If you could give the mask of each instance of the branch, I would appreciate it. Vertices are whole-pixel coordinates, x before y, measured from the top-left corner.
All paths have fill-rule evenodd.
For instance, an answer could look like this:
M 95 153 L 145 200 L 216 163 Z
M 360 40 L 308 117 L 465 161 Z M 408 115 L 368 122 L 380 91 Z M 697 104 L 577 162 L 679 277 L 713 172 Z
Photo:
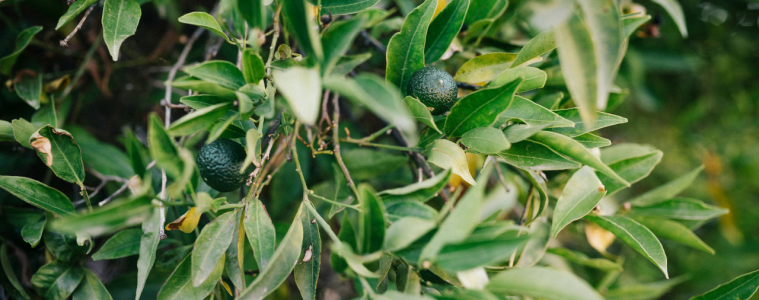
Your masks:
M 88 17 L 91 12 L 94 8 L 96 4 L 92 4 L 87 10 L 78 24 L 74 29 L 65 39 L 60 41 L 60 46 L 63 47 L 68 47 L 68 43 L 71 38 L 80 30 L 83 24 Z
M 366 30 L 361 31 L 361 36 L 366 40 L 366 44 L 370 44 L 376 48 L 376 49 L 384 54 L 388 53 L 384 45 L 369 35 L 366 31 Z
M 352 190 L 357 198 L 358 200 L 360 197 L 355 184 L 352 179 L 346 166 L 341 156 L 340 142 L 339 133 L 339 121 L 340 117 L 339 98 L 339 94 L 335 93 L 332 98 L 333 106 L 333 139 L 334 145 L 333 149 L 334 155 L 346 178 L 348 185 Z

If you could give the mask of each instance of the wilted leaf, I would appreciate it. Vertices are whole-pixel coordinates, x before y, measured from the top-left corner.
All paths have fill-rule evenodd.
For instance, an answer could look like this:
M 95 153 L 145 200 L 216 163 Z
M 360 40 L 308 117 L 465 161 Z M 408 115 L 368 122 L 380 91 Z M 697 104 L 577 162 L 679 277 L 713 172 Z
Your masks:
M 76 183 L 82 188 L 85 177 L 85 174 L 81 156 L 81 150 L 74 140 L 70 133 L 64 130 L 56 129 L 49 125 L 45 125 L 30 137 L 30 143 L 44 163 L 60 178 L 72 183 Z

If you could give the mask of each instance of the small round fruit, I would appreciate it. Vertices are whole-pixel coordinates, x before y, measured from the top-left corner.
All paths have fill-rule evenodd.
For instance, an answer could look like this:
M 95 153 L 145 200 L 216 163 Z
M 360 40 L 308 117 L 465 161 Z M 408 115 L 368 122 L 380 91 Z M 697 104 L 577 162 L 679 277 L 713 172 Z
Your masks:
M 246 152 L 243 146 L 229 139 L 217 139 L 216 141 L 204 146 L 199 150 L 196 162 L 198 167 L 201 178 L 212 188 L 221 192 L 227 192 L 232 191 L 242 186 L 245 180 L 246 174 L 239 172 L 246 157 Z
M 441 69 L 429 66 L 417 71 L 411 76 L 406 89 L 408 95 L 418 99 L 430 109 L 433 115 L 437 115 L 442 114 L 449 110 L 456 103 L 458 94 L 458 89 L 455 81 L 452 76 L 445 71 Z

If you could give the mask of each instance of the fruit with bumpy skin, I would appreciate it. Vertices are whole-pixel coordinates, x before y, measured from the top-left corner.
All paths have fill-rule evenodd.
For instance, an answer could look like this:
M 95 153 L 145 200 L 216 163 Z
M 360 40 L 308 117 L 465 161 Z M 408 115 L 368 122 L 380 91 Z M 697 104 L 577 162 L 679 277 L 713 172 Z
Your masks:
M 406 89 L 408 95 L 418 99 L 430 109 L 433 115 L 439 115 L 444 113 L 449 110 L 456 103 L 458 94 L 458 89 L 455 81 L 452 76 L 445 71 L 441 69 L 429 66 L 417 71 L 411 76 Z
M 240 170 L 246 157 L 246 151 L 243 146 L 229 139 L 219 139 L 209 144 L 204 146 L 199 150 L 196 162 L 201 176 L 206 183 L 212 188 L 221 192 L 227 192 L 232 191 L 240 187 L 244 183 L 246 175 L 245 173 L 240 174 Z

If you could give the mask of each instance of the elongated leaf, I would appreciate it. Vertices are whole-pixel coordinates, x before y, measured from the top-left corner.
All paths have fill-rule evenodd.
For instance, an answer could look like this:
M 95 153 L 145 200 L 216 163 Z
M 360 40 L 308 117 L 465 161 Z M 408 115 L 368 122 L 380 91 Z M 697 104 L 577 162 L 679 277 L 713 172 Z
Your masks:
M 273 223 L 261 201 L 254 199 L 248 203 L 245 213 L 244 225 L 247 237 L 253 251 L 256 262 L 260 269 L 265 269 L 268 265 L 274 251 L 276 240 L 276 235 Z
M 31 135 L 35 133 L 39 128 L 35 125 L 29 122 L 22 118 L 12 120 L 12 126 L 13 134 L 15 139 L 20 145 L 31 149 L 30 140 Z
M 100 207 L 89 213 L 72 217 L 53 220 L 50 225 L 53 228 L 62 232 L 81 234 L 86 234 L 95 237 L 114 232 L 124 228 L 136 225 L 141 223 L 149 217 L 151 213 L 151 199 L 145 196 L 141 196 L 133 199 L 125 199 L 114 202 L 106 206 Z
M 517 143 L 512 144 L 511 148 L 500 153 L 497 155 L 507 163 L 522 169 L 531 170 L 556 170 L 575 169 L 581 167 L 581 165 L 560 155 L 550 148 L 540 143 L 529 140 L 525 140 Z
M 84 276 L 81 282 L 74 292 L 72 296 L 72 300 L 86 300 L 93 299 L 112 300 L 111 295 L 99 279 L 93 272 L 88 269 L 84 269 Z
M 530 100 L 517 95 L 513 99 L 511 104 L 506 111 L 501 114 L 495 124 L 502 124 L 511 119 L 518 119 L 535 128 L 541 128 L 539 129 L 535 129 L 533 133 L 528 135 L 529 136 L 542 129 L 548 127 L 570 127 L 574 126 L 574 123 L 560 116 L 548 109 Z
M 172 123 L 168 131 L 171 136 L 180 136 L 189 135 L 198 131 L 206 129 L 218 121 L 218 119 L 225 115 L 229 108 L 229 103 L 222 103 L 200 109 L 186 115 Z
M 408 161 L 408 156 L 387 152 L 377 151 L 366 148 L 359 148 L 344 152 L 342 156 L 346 166 L 354 180 L 366 180 L 397 169 L 405 165 Z
M 498 264 L 509 259 L 514 251 L 529 238 L 526 236 L 514 238 L 500 238 L 489 240 L 470 242 L 444 246 L 435 259 L 436 264 L 445 270 L 451 272 L 459 272 L 486 265 Z
M 436 220 L 438 217 L 438 212 L 433 208 L 420 202 L 414 201 L 396 201 L 390 202 L 389 200 L 386 204 L 387 219 L 391 222 L 395 222 L 404 217 L 415 217 L 428 220 Z
M 79 266 L 59 261 L 54 261 L 43 266 L 32 276 L 31 281 L 32 285 L 38 293 L 46 299 L 58 299 L 62 300 L 68 298 L 74 291 L 84 276 L 84 269 Z
M 515 266 L 521 268 L 526 268 L 534 266 L 542 259 L 546 252 L 550 238 L 550 225 L 543 219 L 535 219 L 530 225 L 526 232 L 529 236 L 529 240 L 524 245 L 517 253 L 520 257 L 516 262 Z M 517 227 L 517 231 L 521 228 Z
M 382 197 L 384 202 L 388 203 L 395 201 L 414 201 L 425 202 L 433 198 L 436 194 L 440 192 L 447 183 L 450 177 L 451 171 L 445 171 L 432 178 L 416 183 L 404 187 L 387 190 L 385 190 L 379 193 Z
M 610 165 L 623 160 L 644 156 L 648 155 L 657 151 L 659 151 L 652 146 L 648 145 L 628 143 L 619 143 L 605 148 L 601 150 L 601 160 L 605 163 Z
M 322 61 L 324 57 L 321 42 L 317 28 L 316 19 L 314 16 L 314 10 L 309 10 L 305 0 L 293 0 L 280 3 L 282 6 L 282 13 L 288 26 L 289 32 L 294 35 L 299 45 L 305 52 L 308 57 L 312 57 L 317 61 Z
M 194 12 L 183 15 L 177 20 L 182 23 L 193 25 L 205 28 L 218 35 L 222 37 L 227 41 L 231 43 L 228 37 L 223 31 L 221 27 L 215 18 L 207 13 L 201 12 Z
M 139 254 L 142 234 L 142 230 L 137 228 L 120 231 L 114 235 L 104 243 L 102 247 L 92 256 L 92 260 L 113 259 Z
M 510 148 L 511 144 L 506 138 L 502 131 L 491 127 L 478 127 L 463 134 L 459 142 L 468 147 L 468 150 L 483 154 L 496 154 L 509 148 Z
M 4 120 L 0 120 L 0 141 L 13 141 L 15 140 L 13 132 L 13 128 L 12 123 Z
M 608 165 L 613 170 L 623 178 L 632 184 L 637 182 L 648 176 L 655 166 L 660 162 L 663 155 L 661 151 L 656 150 L 655 152 L 645 155 L 622 160 L 616 162 Z M 626 187 L 606 175 L 598 173 L 599 178 L 606 188 L 609 195 L 610 195 Z
M 119 57 L 119 49 L 126 38 L 135 34 L 141 15 L 141 11 L 139 3 L 133 0 L 106 0 L 103 9 L 102 25 L 103 27 L 103 39 L 114 61 L 117 61 Z
M 702 295 L 690 299 L 693 300 L 726 300 L 730 299 L 749 300 L 759 289 L 759 270 L 758 270 L 740 276 Z
M 324 74 L 326 75 L 342 77 L 347 75 L 350 71 L 354 70 L 357 66 L 368 60 L 372 56 L 371 52 L 367 52 L 362 54 L 342 56 L 332 70 L 330 74 Z
M 654 216 L 658 216 L 667 218 L 687 220 L 707 220 L 728 213 L 727 209 L 706 204 L 700 200 L 685 198 L 675 198 L 661 202 L 645 206 L 635 206 L 630 212 L 637 215 Z
M 359 12 L 369 8 L 373 6 L 381 0 L 321 0 L 322 10 L 325 12 L 329 12 L 334 15 L 338 15 L 351 14 Z
M 70 133 L 64 130 L 56 129 L 49 125 L 45 125 L 30 137 L 30 143 L 44 163 L 60 178 L 72 183 L 76 183 L 81 187 L 83 183 L 85 176 L 81 155 L 81 150 L 74 140 Z
M 36 247 L 41 239 L 47 220 L 46 216 L 43 213 L 43 218 L 38 221 L 24 226 L 21 231 L 21 235 L 25 242 L 29 243 L 32 247 Z
M 406 105 L 414 119 L 423 123 L 439 133 L 443 133 L 437 126 L 428 107 L 422 103 L 417 99 L 411 96 L 407 96 L 403 99 Z
M 512 143 L 516 143 L 521 142 L 527 139 L 536 133 L 544 129 L 553 123 L 543 123 L 545 124 L 531 126 L 526 124 L 514 124 L 506 127 L 503 131 L 506 138 Z M 508 112 L 507 110 L 502 116 Z
M 517 268 L 502 272 L 490 279 L 490 283 L 484 289 L 499 294 L 517 295 L 521 295 L 550 300 L 598 300 L 603 299 L 589 284 L 571 273 L 543 267 L 533 267 L 529 268 Z
M 579 136 L 599 129 L 618 124 L 627 123 L 628 119 L 603 112 L 597 112 L 597 117 L 594 123 L 590 125 L 581 118 L 579 110 L 575 108 L 571 109 L 557 110 L 553 112 L 575 124 L 574 128 L 552 128 L 551 131 L 557 132 L 572 137 Z
M 302 255 L 299 259 L 294 269 L 294 275 L 295 281 L 300 291 L 301 295 L 304 300 L 312 300 L 316 299 L 316 291 L 321 263 L 321 239 L 318 224 L 314 222 L 315 218 L 308 210 L 304 210 L 300 217 L 303 228 L 303 241 L 301 247 L 301 251 Z
M 142 230 L 143 232 L 140 243 L 139 257 L 137 263 L 137 284 L 135 300 L 139 300 L 147 279 L 149 273 L 153 266 L 155 261 L 157 248 L 160 240 L 160 228 L 163 222 L 162 209 L 158 208 L 154 208 L 151 217 L 142 223 Z M 190 266 L 190 260 L 186 258 L 188 271 L 187 272 L 188 284 L 189 282 L 190 274 L 189 270 Z
M 225 98 L 231 100 L 233 100 L 237 98 L 235 91 L 224 87 L 215 83 L 205 81 L 193 78 L 194 77 L 184 76 L 186 77 L 179 78 L 170 83 L 172 87 L 174 87 L 185 90 L 190 90 L 203 94 L 209 94 Z
M 16 39 L 15 50 L 14 52 L 0 59 L 0 73 L 10 77 L 12 68 L 21 52 L 26 48 L 31 41 L 34 36 L 42 30 L 42 26 L 34 26 L 25 29 L 19 33 Z
M 519 67 L 540 56 L 556 48 L 555 34 L 553 29 L 549 29 L 543 31 L 534 37 L 526 44 L 522 48 L 519 52 L 511 65 L 511 68 Z
M 159 292 L 157 299 L 162 300 L 202 300 L 212 291 L 221 277 L 224 267 L 224 260 L 220 259 L 206 281 L 196 288 L 192 283 L 192 279 L 191 272 L 192 268 L 191 255 L 187 255 L 169 277 Z
M 427 31 L 424 53 L 425 63 L 430 64 L 440 59 L 447 50 L 461 29 L 465 19 L 470 4 L 470 0 L 454 0 L 447 4 L 444 4 L 446 7 L 435 16 L 429 26 L 435 30 Z M 439 0 L 438 4 L 445 3 Z
M 611 141 L 607 139 L 591 133 L 587 133 L 580 136 L 574 137 L 573 139 L 581 144 L 585 147 L 591 149 L 589 148 L 594 148 L 605 147 L 611 145 Z
M 225 271 L 232 282 L 236 291 L 242 291 L 245 285 L 244 282 L 244 264 L 245 254 L 244 250 L 246 241 L 245 240 L 244 223 L 243 225 L 244 212 L 241 212 L 241 218 L 238 219 L 233 235 L 233 239 L 226 251 L 225 258 Z
M 265 74 L 265 68 L 264 63 L 261 57 L 255 52 L 251 49 L 247 49 L 243 54 L 242 59 L 242 72 L 246 83 L 258 84 L 260 80 L 264 78 Z M 238 4 L 245 2 L 246 3 L 252 3 L 256 1 L 238 1 Z
M 284 70 L 274 70 L 273 75 L 274 79 L 277 83 L 277 89 L 283 94 L 295 116 L 302 122 L 309 125 L 314 125 L 319 115 L 321 100 L 321 81 L 318 70 L 310 68 L 298 67 L 292 67 Z
M 539 69 L 530 67 L 519 67 L 517 68 L 511 68 L 506 70 L 501 73 L 490 82 L 487 86 L 499 86 L 515 80 L 518 78 L 522 78 L 522 84 L 518 87 L 517 93 L 520 93 L 536 89 L 544 88 L 547 78 L 547 73 Z
M 653 217 L 639 217 L 633 217 L 633 219 L 651 230 L 657 237 L 671 240 L 679 243 L 711 254 L 715 254 L 715 251 L 705 243 L 689 229 L 683 225 L 677 222 L 665 219 Z
M 44 233 L 43 238 L 46 249 L 60 261 L 72 263 L 81 258 L 86 254 L 88 247 L 84 247 L 77 245 L 77 236 L 73 234 L 63 233 L 56 231 L 48 230 L 50 231 Z
M 439 0 L 427 0 L 415 8 L 409 13 L 404 22 L 400 32 L 395 34 L 388 43 L 387 52 L 386 80 L 391 83 L 395 84 L 405 94 L 407 84 L 413 73 L 425 67 L 424 50 L 425 42 L 429 26 Z
M 688 38 L 688 33 L 686 25 L 685 18 L 682 8 L 679 2 L 675 0 L 654 0 L 652 1 L 662 6 L 673 19 L 677 25 L 678 28 L 683 38 Z
M 338 238 L 346 247 L 357 248 L 358 243 L 357 240 L 357 236 L 354 227 L 351 222 L 348 216 L 347 212 L 343 212 L 343 216 L 340 223 L 340 230 L 338 233 Z M 330 259 L 332 267 L 335 271 L 339 273 L 343 273 L 348 267 L 346 260 L 336 253 L 332 251 Z
M 251 28 L 257 28 L 263 31 L 266 29 L 267 19 L 266 9 L 265 4 L 266 0 L 252 0 L 248 1 L 237 1 L 237 7 L 240 13 Z
M 362 209 L 359 218 L 358 235 L 360 243 L 358 245 L 358 254 L 370 253 L 381 249 L 385 236 L 385 229 L 384 208 L 380 199 L 369 184 L 362 184 L 358 186 L 359 194 L 359 202 Z
M 588 220 L 604 229 L 612 233 L 618 238 L 630 246 L 657 266 L 664 274 L 668 279 L 667 266 L 667 258 L 661 244 L 654 234 L 646 227 L 626 217 L 620 216 L 601 216 L 592 214 L 584 217 Z
M 428 162 L 436 165 L 444 169 L 450 169 L 455 174 L 460 176 L 467 182 L 472 185 L 476 184 L 470 173 L 465 152 L 456 144 L 444 139 L 438 139 L 431 143 L 426 149 L 424 153 L 428 158 Z
M 488 54 L 480 55 L 466 62 L 459 68 L 454 77 L 454 80 L 468 83 L 475 84 L 491 81 L 511 66 L 517 55 L 512 53 L 490 53 Z
M 71 21 L 83 11 L 93 5 L 98 0 L 87 0 L 83 1 L 76 1 L 71 4 L 65 14 L 59 18 L 58 22 L 54 30 L 58 30 L 64 25 Z
M 167 172 L 167 174 L 173 178 L 177 178 L 181 176 L 183 163 L 179 157 L 179 152 L 175 143 L 164 128 L 162 122 L 154 112 L 149 118 L 148 131 L 148 141 L 150 153 L 152 158 L 155 159 L 157 165 Z
M 26 292 L 16 276 L 16 274 L 8 256 L 7 246 L 4 242 L 0 248 L 0 264 L 2 264 L 2 268 L 5 276 L 14 288 L 26 299 L 30 299 L 29 295 Z M 6 286 L 6 290 L 11 288 Z
M 0 187 L 16 197 L 32 205 L 58 215 L 66 217 L 75 215 L 75 211 L 74 207 L 68 198 L 64 194 L 57 190 L 32 179 L 23 177 L 7 176 L 0 176 Z
M 632 205 L 637 206 L 652 205 L 674 197 L 690 185 L 699 173 L 703 170 L 704 166 L 702 165 L 680 177 L 647 192 L 629 200 Z
M 238 212 L 228 212 L 219 216 L 213 221 L 205 226 L 196 240 L 192 254 L 192 283 L 194 287 L 199 287 L 214 271 L 220 260 L 234 238 L 234 230 L 238 223 Z
M 246 84 L 246 81 L 242 71 L 235 66 L 234 64 L 227 61 L 216 60 L 212 60 L 193 66 L 185 68 L 184 70 L 187 74 L 205 81 L 215 83 L 230 89 L 237 90 Z
M 36 110 L 40 108 L 40 105 L 42 93 L 42 73 L 37 76 L 20 76 L 20 80 L 16 81 L 14 79 L 14 89 L 16 90 L 16 94 L 28 104 Z
M 403 217 L 394 222 L 387 230 L 384 241 L 383 248 L 388 251 L 395 251 L 403 249 L 411 244 L 434 228 L 437 224 L 433 220 L 429 220 L 416 217 Z
M 570 261 L 581 265 L 606 271 L 622 271 L 622 266 L 614 262 L 604 258 L 591 258 L 587 257 L 584 253 L 570 250 L 565 248 L 552 248 L 547 250 L 547 252 L 560 256 Z
M 462 98 L 452 107 L 450 113 L 446 119 L 444 130 L 450 137 L 459 137 L 470 130 L 479 127 L 488 127 L 493 125 L 500 114 L 507 110 L 513 99 L 515 93 L 518 89 L 521 83 L 521 78 L 510 83 L 497 87 L 481 89 Z
M 303 239 L 303 228 L 301 220 L 301 215 L 305 210 L 303 201 L 299 210 L 290 226 L 287 233 L 273 254 L 269 263 L 249 286 L 244 291 L 240 293 L 239 299 L 262 299 L 267 295 L 275 291 L 277 287 L 283 283 L 294 267 L 300 257 L 301 248 Z
M 193 109 L 198 110 L 209 107 L 215 105 L 225 103 L 232 103 L 234 100 L 223 98 L 218 96 L 210 95 L 191 95 L 189 96 L 185 96 L 180 99 L 180 102 L 188 106 Z
M 673 288 L 674 286 L 679 284 L 686 280 L 685 276 L 684 276 L 662 281 L 642 283 L 626 285 L 612 289 L 605 293 L 606 300 L 636 300 L 659 299 Z
M 647 22 L 651 19 L 651 15 L 636 15 L 638 16 L 627 17 L 623 17 L 622 19 L 624 27 L 623 31 L 626 38 L 629 38 L 639 27 Z
M 321 39 L 324 52 L 324 61 L 322 64 L 322 75 L 330 74 L 339 60 L 347 51 L 351 47 L 352 43 L 359 31 L 363 29 L 366 19 L 360 17 L 356 17 L 351 20 L 343 22 L 333 22 L 322 35 Z M 326 8 L 322 7 L 322 11 Z
M 590 212 L 606 194 L 606 190 L 594 172 L 590 167 L 586 166 L 574 173 L 567 183 L 558 200 L 554 212 L 551 231 L 551 235 L 555 237 L 561 229 L 570 223 L 581 218 Z
M 578 110 L 584 122 L 591 125 L 595 123 L 597 107 L 604 103 L 608 96 L 603 75 L 598 73 L 602 64 L 590 49 L 594 49 L 594 42 L 587 24 L 582 18 L 579 13 L 575 12 L 570 17 L 568 21 L 554 28 L 556 44 L 558 48 L 558 55 L 561 62 L 560 66 L 564 80 L 574 102 L 578 106 Z
M 628 182 L 617 174 L 610 168 L 602 162 L 580 143 L 568 137 L 557 133 L 543 131 L 537 133 L 530 138 L 533 140 L 543 144 L 555 151 L 591 167 L 625 185 L 630 186 Z

